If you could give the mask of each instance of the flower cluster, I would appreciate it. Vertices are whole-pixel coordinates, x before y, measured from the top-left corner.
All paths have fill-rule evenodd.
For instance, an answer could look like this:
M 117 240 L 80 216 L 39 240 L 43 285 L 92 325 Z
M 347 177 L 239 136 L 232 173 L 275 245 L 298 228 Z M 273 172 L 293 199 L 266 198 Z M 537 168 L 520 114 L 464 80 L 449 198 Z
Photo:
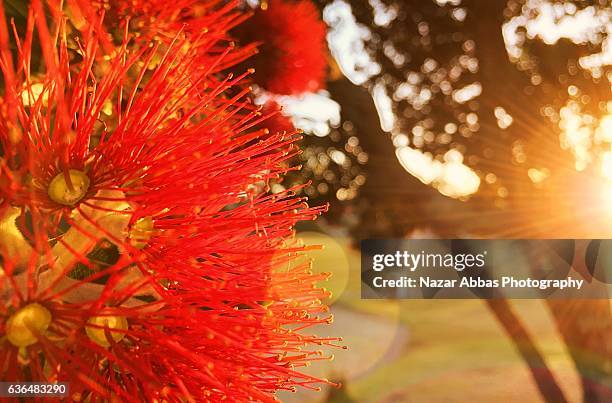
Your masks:
M 275 391 L 327 382 L 299 372 L 312 360 L 326 359 L 316 346 L 338 342 L 308 334 L 309 327 L 331 320 L 322 301 L 328 295 L 317 285 L 327 274 L 312 274 L 302 248 L 291 241 L 295 222 L 314 219 L 325 208 L 311 208 L 291 190 L 270 195 L 267 183 L 291 170 L 286 162 L 299 152 L 295 144 L 301 136 L 294 131 L 271 132 L 261 126 L 266 117 L 249 99 L 249 90 L 240 84 L 246 75 L 221 75 L 222 68 L 240 59 L 224 41 L 222 23 L 208 33 L 183 35 L 180 28 L 171 39 L 154 40 L 171 33 L 170 24 L 149 25 L 154 32 L 134 41 L 131 24 L 125 24 L 119 45 L 108 41 L 109 16 L 86 7 L 86 1 L 69 0 L 67 13 L 52 2 L 31 1 L 25 33 L 18 37 L 0 5 L 0 66 L 4 78 L 0 106 L 0 379 L 12 381 L 69 381 L 72 400 L 169 401 L 273 401 Z M 197 20 L 209 22 L 230 14 L 211 2 L 198 1 Z M 73 31 L 70 24 L 77 15 L 87 15 L 88 24 Z M 41 51 L 44 69 L 32 64 L 35 42 Z M 145 15 L 159 2 L 142 2 L 140 11 Z M 174 23 L 164 7 L 156 18 Z M 188 8 L 194 1 L 177 2 Z
M 237 27 L 234 32 L 241 43 L 248 44 L 253 42 L 260 43 L 258 55 L 248 60 L 255 68 L 254 81 L 266 90 L 276 94 L 293 95 L 315 91 L 323 87 L 326 75 L 327 61 L 325 38 L 325 26 L 315 5 L 309 0 L 274 0 L 263 3 L 264 6 L 255 11 L 253 17 Z

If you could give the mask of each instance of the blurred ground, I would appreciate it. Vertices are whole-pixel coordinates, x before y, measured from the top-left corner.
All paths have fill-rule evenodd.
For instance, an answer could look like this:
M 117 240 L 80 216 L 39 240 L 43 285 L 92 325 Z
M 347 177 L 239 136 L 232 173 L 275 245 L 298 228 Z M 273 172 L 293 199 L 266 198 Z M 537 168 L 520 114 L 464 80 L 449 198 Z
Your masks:
M 325 390 L 319 393 L 301 390 L 297 393 L 289 393 L 278 395 L 285 402 L 463 402 L 467 401 L 480 402 L 496 401 L 525 403 L 542 401 L 527 368 L 503 330 L 483 302 L 476 300 L 420 300 L 388 301 L 360 300 L 359 275 L 359 251 L 350 248 L 348 240 L 309 232 L 303 235 L 305 242 L 328 244 L 328 249 L 316 253 L 315 270 L 332 271 L 338 275 L 328 286 L 336 294 L 332 309 L 335 319 L 331 326 L 318 328 L 316 333 L 322 335 L 342 335 L 349 350 L 336 349 L 331 351 L 335 356 L 333 361 L 313 365 L 309 372 L 335 380 L 342 380 L 344 386 L 339 390 Z M 536 300 L 513 300 L 512 305 L 529 331 L 571 403 L 580 401 L 581 392 L 574 368 L 544 303 Z

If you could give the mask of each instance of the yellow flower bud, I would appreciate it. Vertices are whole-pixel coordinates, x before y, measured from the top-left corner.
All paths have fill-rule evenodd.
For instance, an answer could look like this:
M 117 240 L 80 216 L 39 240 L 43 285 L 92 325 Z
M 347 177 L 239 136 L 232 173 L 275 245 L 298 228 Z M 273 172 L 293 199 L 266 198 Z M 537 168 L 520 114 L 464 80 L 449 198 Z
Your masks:
M 124 331 L 128 329 L 128 324 L 127 319 L 123 316 L 94 316 L 89 319 L 88 323 L 98 327 L 86 326 L 86 334 L 92 341 L 103 347 L 109 347 L 111 344 L 106 335 L 107 329 L 115 343 L 121 341 L 125 336 Z M 122 330 L 117 332 L 115 329 Z
M 63 172 L 61 172 L 52 179 L 48 188 L 48 194 L 51 200 L 63 205 L 73 206 L 85 196 L 89 188 L 90 182 L 89 177 L 84 172 L 70 168 L 69 173 L 70 180 L 72 187 L 69 186 Z
M 48 328 L 52 320 L 52 314 L 44 307 L 37 303 L 32 303 L 23 307 L 13 314 L 8 320 L 6 326 L 6 335 L 9 342 L 18 347 L 25 347 L 34 344 L 38 341 L 37 334 L 40 335 L 44 334 Z

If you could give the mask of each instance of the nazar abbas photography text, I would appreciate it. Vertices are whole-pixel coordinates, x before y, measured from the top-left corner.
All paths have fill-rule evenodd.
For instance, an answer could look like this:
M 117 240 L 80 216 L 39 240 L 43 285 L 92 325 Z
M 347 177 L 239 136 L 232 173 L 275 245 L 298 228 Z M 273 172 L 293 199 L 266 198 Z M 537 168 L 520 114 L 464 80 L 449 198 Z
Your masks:
M 372 270 L 380 274 L 372 278 L 371 285 L 377 288 L 511 288 L 557 289 L 561 290 L 571 288 L 579 290 L 583 287 L 584 280 L 569 277 L 560 279 L 551 279 L 519 278 L 509 274 L 496 278 L 490 278 L 486 275 L 487 257 L 488 252 L 456 254 L 450 253 L 428 253 L 424 251 L 417 253 L 397 250 L 393 253 L 379 254 L 373 254 L 371 262 Z M 431 276 L 440 274 L 439 270 L 453 270 L 460 272 L 469 271 L 469 275 L 461 278 L 439 278 Z M 396 276 L 403 272 L 409 274 L 405 276 Z M 389 272 L 393 272 L 392 277 Z

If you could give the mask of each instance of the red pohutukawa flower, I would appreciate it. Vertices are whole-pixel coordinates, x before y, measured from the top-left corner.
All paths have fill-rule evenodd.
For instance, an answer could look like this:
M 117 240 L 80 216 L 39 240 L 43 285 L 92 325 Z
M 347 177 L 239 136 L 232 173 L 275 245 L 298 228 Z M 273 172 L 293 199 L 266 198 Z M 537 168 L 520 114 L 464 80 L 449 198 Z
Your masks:
M 187 38 L 168 46 L 153 70 L 148 67 L 159 53 L 157 46 L 128 49 L 129 36 L 105 61 L 104 75 L 97 74 L 100 48 L 97 33 L 101 32 L 102 18 L 94 19 L 79 39 L 67 33 L 61 12 L 55 10 L 56 19 L 49 30 L 41 1 L 32 0 L 24 38 L 11 37 L 0 0 L 0 65 L 5 83 L 0 105 L 0 379 L 7 381 L 66 381 L 73 400 L 168 401 L 272 401 L 277 390 L 328 382 L 299 372 L 309 361 L 325 359 L 315 346 L 337 342 L 307 334 L 310 327 L 330 320 L 321 301 L 327 294 L 315 284 L 326 276 L 312 274 L 302 249 L 291 242 L 292 228 L 297 221 L 313 219 L 323 208 L 311 208 L 290 192 L 267 194 L 267 182 L 286 173 L 286 161 L 296 153 L 297 133 L 272 133 L 256 128 L 265 117 L 249 102 L 247 89 L 236 88 L 242 77 L 221 79 L 193 66 L 201 50 Z M 36 74 L 30 73 L 33 41 L 39 41 L 46 69 Z M 16 45 L 16 53 L 10 52 L 11 39 Z M 218 63 L 223 63 L 226 52 L 220 53 Z M 75 52 L 67 43 L 80 44 Z
M 324 86 L 327 64 L 325 38 L 325 24 L 321 19 L 317 7 L 309 0 L 269 0 L 265 8 L 256 10 L 253 16 L 234 30 L 235 34 L 241 43 L 248 44 L 254 42 L 259 43 L 259 53 L 247 61 L 255 68 L 254 81 L 268 91 L 278 94 L 294 95 L 319 89 Z
M 70 20 L 80 30 L 86 32 L 92 18 L 102 10 L 106 13 L 105 23 L 102 25 L 103 31 L 99 36 L 102 45 L 108 52 L 112 51 L 113 45 L 122 41 L 124 28 L 128 25 L 136 42 L 145 44 L 154 39 L 166 45 L 176 40 L 177 36 L 190 38 L 192 49 L 199 49 L 195 54 L 199 59 L 196 67 L 209 66 L 212 58 L 234 46 L 231 38 L 226 32 L 242 23 L 249 15 L 239 10 L 240 0 L 221 1 L 215 0 L 122 0 L 67 0 Z M 220 70 L 236 64 L 255 54 L 256 50 L 254 44 L 235 49 L 214 68 Z M 51 2 L 58 0 L 47 0 Z

